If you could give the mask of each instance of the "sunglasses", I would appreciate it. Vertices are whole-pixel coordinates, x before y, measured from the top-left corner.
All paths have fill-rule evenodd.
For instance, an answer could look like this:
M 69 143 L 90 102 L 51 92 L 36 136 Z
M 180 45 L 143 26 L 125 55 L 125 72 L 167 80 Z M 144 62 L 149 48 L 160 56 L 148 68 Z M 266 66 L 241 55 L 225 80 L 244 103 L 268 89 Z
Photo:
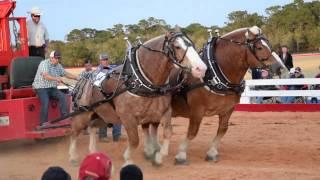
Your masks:
M 31 15 L 34 17 L 39 18 L 41 16 L 39 15 Z

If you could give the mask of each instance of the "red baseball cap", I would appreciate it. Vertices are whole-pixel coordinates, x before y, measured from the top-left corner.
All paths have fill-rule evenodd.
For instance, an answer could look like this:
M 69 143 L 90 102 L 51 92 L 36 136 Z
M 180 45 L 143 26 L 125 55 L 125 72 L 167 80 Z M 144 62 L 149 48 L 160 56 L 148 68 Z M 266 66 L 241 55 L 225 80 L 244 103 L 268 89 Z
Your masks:
M 79 180 L 83 180 L 85 177 L 90 176 L 96 178 L 96 180 L 109 180 L 110 176 L 111 176 L 112 164 L 111 159 L 104 153 L 100 152 L 96 152 L 88 155 L 86 157 L 82 162 L 79 171 Z

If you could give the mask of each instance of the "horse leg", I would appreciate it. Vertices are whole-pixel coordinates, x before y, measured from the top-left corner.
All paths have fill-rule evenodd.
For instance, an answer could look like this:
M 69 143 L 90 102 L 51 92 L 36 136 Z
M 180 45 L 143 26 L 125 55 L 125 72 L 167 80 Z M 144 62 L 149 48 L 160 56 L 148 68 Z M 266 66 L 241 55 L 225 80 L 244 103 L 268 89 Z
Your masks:
M 73 165 L 75 166 L 78 165 L 79 161 L 79 157 L 77 151 L 76 152 L 77 140 L 78 136 L 80 133 L 82 129 L 81 128 L 77 128 L 77 126 L 73 123 L 71 124 L 72 128 L 72 129 L 70 137 L 69 155 L 69 162 Z M 72 122 L 74 122 L 73 120 Z
M 123 119 L 127 120 L 123 122 L 123 125 L 127 132 L 128 138 L 128 146 L 123 155 L 125 162 L 126 163 L 122 166 L 125 166 L 129 164 L 133 164 L 133 160 L 132 160 L 131 156 L 137 148 L 139 144 L 138 127 L 139 126 L 135 123 L 138 122 L 134 119 L 130 118 L 128 116 Z
M 157 166 L 162 164 L 162 159 L 163 155 L 161 151 L 162 148 L 159 142 L 158 133 L 158 131 L 159 123 L 152 123 L 151 125 L 150 132 L 151 136 L 150 137 L 152 147 L 153 155 L 153 165 L 155 165 Z
M 225 134 L 227 132 L 228 126 L 228 122 L 233 111 L 233 109 L 230 110 L 230 111 L 223 115 L 219 115 L 219 126 L 217 131 L 217 135 L 214 138 L 209 147 L 209 148 L 208 152 L 207 150 L 206 161 L 212 161 L 217 162 L 219 157 L 218 149 L 220 142 L 222 138 Z
M 88 129 L 90 138 L 89 145 L 89 152 L 92 153 L 97 152 L 96 143 L 96 138 L 97 128 L 93 127 L 90 127 L 89 125 Z
M 79 161 L 79 157 L 76 150 L 77 150 L 76 145 L 77 147 L 77 139 L 80 133 L 87 127 L 88 123 L 90 120 L 92 113 L 88 112 L 89 113 L 84 113 L 73 117 L 71 123 L 71 128 L 72 128 L 70 137 L 69 156 L 69 162 L 73 165 L 78 165 Z
M 191 116 L 189 120 L 189 124 L 188 129 L 187 136 L 182 142 L 179 146 L 178 153 L 175 157 L 175 164 L 178 165 L 186 165 L 188 164 L 187 157 L 187 152 L 190 141 L 194 139 L 196 136 L 199 130 L 200 125 L 202 120 L 203 114 L 204 113 L 197 112 L 199 113 L 193 112 L 192 111 Z
M 143 124 L 142 127 L 144 135 L 144 156 L 146 160 L 151 160 L 153 158 L 154 152 L 151 138 L 150 133 L 149 124 Z
M 80 133 L 73 130 L 72 131 L 70 137 L 69 155 L 69 162 L 73 165 L 75 166 L 78 165 L 79 161 L 79 157 L 77 153 L 76 148 L 77 138 L 79 134 Z
M 160 150 L 160 154 L 163 156 L 167 156 L 169 152 L 169 147 L 170 141 L 172 134 L 172 128 L 171 119 L 172 109 L 170 108 L 164 115 L 162 118 L 163 126 L 163 143 Z M 158 138 L 156 139 L 157 141 L 155 142 L 158 142 Z M 156 134 L 157 136 L 157 132 L 156 130 Z M 160 143 L 155 144 L 158 145 L 158 144 Z

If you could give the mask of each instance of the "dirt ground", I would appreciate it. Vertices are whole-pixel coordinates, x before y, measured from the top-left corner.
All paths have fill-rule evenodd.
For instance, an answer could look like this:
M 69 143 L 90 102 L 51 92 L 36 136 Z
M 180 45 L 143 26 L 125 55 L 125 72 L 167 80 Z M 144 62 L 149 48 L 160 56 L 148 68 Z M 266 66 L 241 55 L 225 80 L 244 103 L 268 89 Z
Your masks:
M 220 161 L 216 163 L 204 161 L 208 145 L 216 131 L 218 119 L 216 117 L 204 119 L 199 133 L 197 137 L 191 144 L 189 151 L 189 165 L 185 166 L 174 166 L 174 157 L 180 141 L 185 135 L 187 127 L 187 120 L 180 118 L 173 119 L 174 129 L 169 155 L 164 161 L 163 167 L 152 167 L 150 162 L 144 160 L 142 150 L 142 141 L 138 150 L 134 157 L 135 162 L 143 169 L 145 180 L 162 180 L 167 179 L 182 180 L 189 179 L 198 180 L 202 179 L 211 180 L 262 179 L 268 180 L 273 179 L 290 180 L 295 179 L 308 180 L 306 179 L 316 180 L 320 179 L 320 113 L 276 113 L 272 112 L 258 113 L 235 112 L 231 118 L 229 130 L 223 139 L 220 148 Z M 73 179 L 77 179 L 78 167 L 71 166 L 68 162 L 68 153 L 69 138 L 65 138 L 58 140 L 54 140 L 47 142 L 36 142 L 31 140 L 0 143 L 0 180 L 34 180 L 39 179 L 44 171 L 50 166 L 60 166 L 64 168 L 72 175 Z M 112 158 L 115 165 L 116 169 L 113 179 L 119 179 L 119 169 L 123 163 L 122 154 L 126 146 L 125 136 L 119 143 L 99 143 L 98 146 L 100 150 L 109 154 Z M 82 135 L 79 141 L 79 151 L 82 159 L 88 151 L 88 136 Z

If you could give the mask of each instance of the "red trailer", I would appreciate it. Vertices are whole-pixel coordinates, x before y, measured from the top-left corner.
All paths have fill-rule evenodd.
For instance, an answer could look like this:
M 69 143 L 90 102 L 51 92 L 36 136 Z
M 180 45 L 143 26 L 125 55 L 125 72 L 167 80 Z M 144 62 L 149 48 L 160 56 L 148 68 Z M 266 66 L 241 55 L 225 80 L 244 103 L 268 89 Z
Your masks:
M 25 17 L 13 17 L 13 11 L 16 5 L 15 0 L 4 0 L 0 2 L 0 142 L 5 141 L 19 139 L 40 139 L 44 138 L 64 136 L 69 129 L 61 127 L 59 125 L 68 123 L 68 120 L 54 124 L 56 127 L 43 130 L 36 130 L 40 122 L 40 102 L 31 86 L 39 63 L 42 59 L 39 57 L 28 57 L 28 41 Z M 51 102 L 49 110 L 49 119 L 53 119 L 59 117 L 60 113 L 56 102 Z M 68 98 L 70 103 L 70 98 Z

